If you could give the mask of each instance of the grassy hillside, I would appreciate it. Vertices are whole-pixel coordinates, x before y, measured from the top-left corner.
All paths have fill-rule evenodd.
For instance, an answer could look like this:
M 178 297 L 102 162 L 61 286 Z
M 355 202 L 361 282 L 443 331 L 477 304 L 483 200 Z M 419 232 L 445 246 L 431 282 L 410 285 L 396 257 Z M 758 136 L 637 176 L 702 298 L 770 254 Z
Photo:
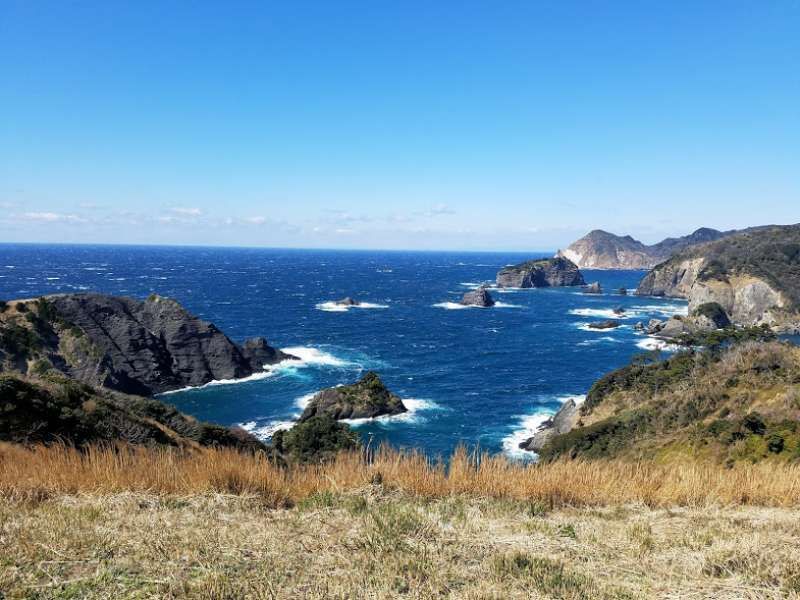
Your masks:
M 95 388 L 71 379 L 56 371 L 51 370 L 37 377 L 27 378 L 12 374 L 0 374 L 0 440 L 25 444 L 64 442 L 79 447 L 101 443 L 121 443 L 178 446 L 185 448 L 213 445 L 230 446 L 245 449 L 264 449 L 263 445 L 246 432 L 198 421 L 159 401 Z
M 60 447 L 26 449 L 0 444 L 0 588 L 7 598 L 425 598 L 504 599 L 508 598 L 627 599 L 666 597 L 730 598 L 796 598 L 800 585 L 798 506 L 800 502 L 800 468 L 782 463 L 741 466 L 731 469 L 707 464 L 657 465 L 599 461 L 522 466 L 498 458 L 452 457 L 450 470 L 413 455 L 383 452 L 369 464 L 358 454 L 344 454 L 326 465 L 278 468 L 261 457 L 229 450 L 208 450 L 192 454 L 139 447 L 116 451 L 91 448 L 83 453 Z
M 613 457 L 660 459 L 703 458 L 723 463 L 800 460 L 800 347 L 778 342 L 745 342 L 717 350 L 683 352 L 653 364 L 640 361 L 606 375 L 592 387 L 582 408 L 579 426 L 567 434 L 555 437 L 540 454 L 547 460 L 562 457 L 604 458 Z

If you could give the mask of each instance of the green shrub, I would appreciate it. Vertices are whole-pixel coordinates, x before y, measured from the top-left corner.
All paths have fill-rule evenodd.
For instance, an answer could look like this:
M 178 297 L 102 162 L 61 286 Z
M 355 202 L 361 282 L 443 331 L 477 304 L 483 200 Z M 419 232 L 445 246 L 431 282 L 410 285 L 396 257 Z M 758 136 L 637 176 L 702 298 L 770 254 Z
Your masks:
M 340 451 L 356 449 L 360 445 L 358 435 L 347 425 L 339 422 L 327 416 L 315 416 L 303 422 L 297 424 L 288 431 L 279 431 L 274 434 L 272 441 L 276 450 L 290 459 L 301 462 L 317 462 L 331 458 Z

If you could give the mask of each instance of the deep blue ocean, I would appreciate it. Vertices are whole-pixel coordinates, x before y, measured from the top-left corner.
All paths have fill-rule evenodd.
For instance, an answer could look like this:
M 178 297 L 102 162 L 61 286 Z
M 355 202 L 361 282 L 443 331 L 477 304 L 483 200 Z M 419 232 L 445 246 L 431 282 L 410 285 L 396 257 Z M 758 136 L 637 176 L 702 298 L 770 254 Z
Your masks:
M 583 271 L 587 281 L 599 281 L 606 293 L 592 297 L 572 288 L 492 291 L 500 305 L 488 309 L 456 307 L 453 303 L 467 290 L 493 277 L 502 266 L 538 256 L 534 254 L 340 251 L 162 247 L 0 245 L 0 299 L 58 293 L 92 291 L 143 298 L 153 292 L 175 298 L 195 314 L 216 324 L 236 341 L 258 335 L 304 359 L 244 381 L 217 384 L 163 395 L 162 399 L 201 419 L 245 427 L 264 438 L 299 415 L 304 399 L 323 387 L 353 382 L 368 368 L 377 371 L 391 390 L 400 395 L 411 409 L 407 415 L 353 424 L 366 440 L 422 449 L 432 455 L 448 453 L 460 443 L 523 458 L 516 445 L 567 397 L 585 395 L 592 383 L 606 372 L 623 365 L 653 342 L 632 329 L 635 322 L 686 312 L 684 301 L 618 295 L 617 288 L 635 289 L 643 271 Z M 585 327 L 590 321 L 610 319 L 618 305 L 626 309 L 621 328 L 596 332 Z M 366 303 L 368 307 L 334 310 L 326 303 L 348 295 Z

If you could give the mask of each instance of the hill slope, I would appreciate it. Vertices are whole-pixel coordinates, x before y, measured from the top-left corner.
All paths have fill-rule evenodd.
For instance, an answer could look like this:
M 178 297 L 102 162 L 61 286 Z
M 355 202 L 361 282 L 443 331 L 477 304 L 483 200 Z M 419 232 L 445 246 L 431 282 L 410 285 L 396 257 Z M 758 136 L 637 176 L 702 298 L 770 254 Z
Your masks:
M 742 325 L 764 324 L 790 330 L 800 326 L 800 225 L 761 227 L 705 244 L 686 249 L 653 269 L 642 281 L 637 290 L 637 294 L 688 298 L 690 311 L 706 303 L 718 303 L 727 313 L 733 322 Z
M 684 352 L 652 364 L 635 363 L 606 375 L 594 384 L 581 408 L 576 427 L 567 433 L 551 437 L 539 454 L 546 460 L 562 457 L 581 458 L 621 457 L 638 459 L 699 458 L 730 463 L 740 461 L 754 462 L 766 459 L 800 461 L 800 348 L 790 344 L 777 342 L 747 342 L 716 351 Z
M 656 244 L 648 246 L 630 236 L 620 236 L 601 230 L 594 230 L 582 238 L 574 242 L 564 250 L 560 250 L 556 255 L 568 258 L 580 268 L 615 269 L 650 269 L 682 249 L 715 240 L 730 234 L 733 232 L 722 232 L 707 228 L 701 228 L 689 235 L 677 238 L 668 238 Z

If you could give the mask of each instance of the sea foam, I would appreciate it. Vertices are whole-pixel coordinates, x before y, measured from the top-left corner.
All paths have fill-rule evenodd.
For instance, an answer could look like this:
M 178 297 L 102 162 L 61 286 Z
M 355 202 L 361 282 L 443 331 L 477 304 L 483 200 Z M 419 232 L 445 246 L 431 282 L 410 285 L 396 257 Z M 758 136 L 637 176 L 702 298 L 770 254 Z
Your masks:
M 316 309 L 327 312 L 347 312 L 351 309 L 386 309 L 390 307 L 387 305 L 374 303 L 362 302 L 356 305 L 344 305 L 340 304 L 335 301 L 330 301 L 316 304 Z

